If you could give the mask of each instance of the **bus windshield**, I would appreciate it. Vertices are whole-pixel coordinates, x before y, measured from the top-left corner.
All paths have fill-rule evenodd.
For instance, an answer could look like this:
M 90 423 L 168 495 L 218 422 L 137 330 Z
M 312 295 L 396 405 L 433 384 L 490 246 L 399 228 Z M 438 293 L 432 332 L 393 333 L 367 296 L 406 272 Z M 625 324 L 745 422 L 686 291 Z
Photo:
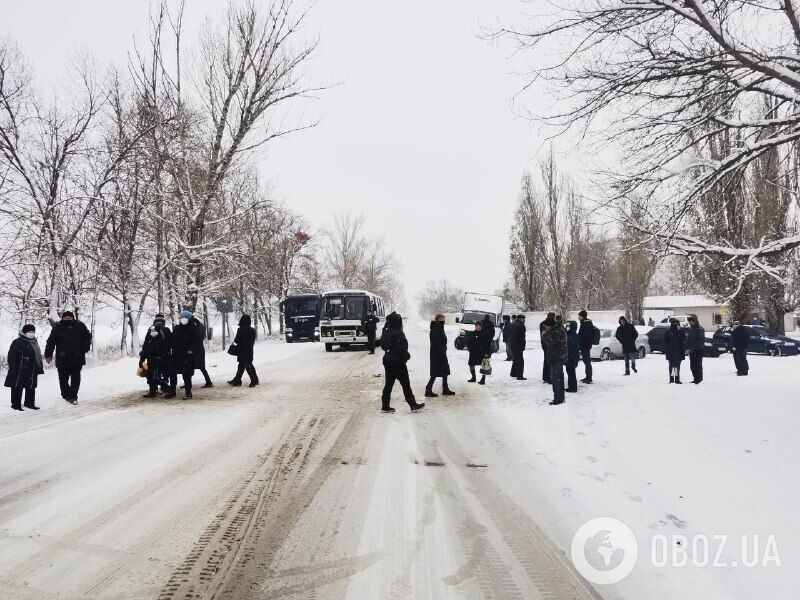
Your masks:
M 328 296 L 324 300 L 323 314 L 325 318 L 333 320 L 360 320 L 366 315 L 369 304 L 369 299 L 365 296 Z
M 313 315 L 317 313 L 317 298 L 312 296 L 310 297 L 305 297 L 287 298 L 284 304 L 284 312 L 288 314 L 296 314 Z

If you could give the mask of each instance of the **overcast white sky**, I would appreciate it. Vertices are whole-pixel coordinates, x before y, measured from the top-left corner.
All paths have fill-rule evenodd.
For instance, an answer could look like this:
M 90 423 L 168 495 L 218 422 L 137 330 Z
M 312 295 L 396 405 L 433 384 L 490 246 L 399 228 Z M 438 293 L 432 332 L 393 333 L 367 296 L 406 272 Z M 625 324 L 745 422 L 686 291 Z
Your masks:
M 343 82 L 322 94 L 313 111 L 323 117 L 319 127 L 275 144 L 262 158 L 262 170 L 276 182 L 277 194 L 321 228 L 333 212 L 349 209 L 367 214 L 370 228 L 381 235 L 404 267 L 404 280 L 409 300 L 427 280 L 447 277 L 455 284 L 474 291 L 493 291 L 507 278 L 508 233 L 523 168 L 533 168 L 542 139 L 534 127 L 514 115 L 509 103 L 523 82 L 511 72 L 510 49 L 493 46 L 478 37 L 481 23 L 492 24 L 498 16 L 518 23 L 525 6 L 520 0 L 413 0 L 397 3 L 368 0 L 319 0 L 309 22 L 309 33 L 321 36 L 321 52 L 310 68 L 316 82 Z M 147 34 L 148 1 L 70 0 L 3 0 L 0 15 L 0 33 L 4 28 L 19 42 L 38 76 L 45 81 L 58 81 L 72 51 L 88 48 L 100 62 L 124 63 L 134 36 Z M 187 0 L 191 28 L 224 4 L 219 0 Z

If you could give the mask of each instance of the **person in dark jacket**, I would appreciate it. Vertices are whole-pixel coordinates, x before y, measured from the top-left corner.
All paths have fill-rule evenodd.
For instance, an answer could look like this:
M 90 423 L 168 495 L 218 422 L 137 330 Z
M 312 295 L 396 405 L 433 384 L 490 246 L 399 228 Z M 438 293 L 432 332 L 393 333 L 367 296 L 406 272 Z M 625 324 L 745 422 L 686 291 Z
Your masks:
M 192 320 L 194 324 L 200 332 L 202 342 L 199 347 L 199 351 L 195 358 L 195 369 L 200 371 L 204 378 L 204 382 L 201 388 L 209 388 L 213 387 L 213 383 L 207 370 L 205 359 L 205 349 L 204 342 L 206 338 L 206 328 L 204 324 L 195 317 Z
M 634 325 L 630 324 L 624 316 L 619 316 L 619 326 L 616 331 L 615 336 L 621 345 L 625 363 L 625 376 L 630 375 L 631 367 L 634 373 L 637 373 L 636 364 L 637 350 L 636 343 L 638 336 L 638 332 Z
M 447 356 L 447 337 L 444 329 L 445 321 L 444 315 L 438 314 L 430 324 L 430 378 L 426 387 L 425 393 L 425 397 L 437 397 L 432 388 L 436 378 L 442 377 L 442 395 L 445 396 L 455 395 L 455 393 L 448 388 L 448 377 L 450 374 L 449 362 Z
M 550 369 L 550 378 L 553 391 L 554 397 L 550 404 L 557 405 L 564 403 L 564 395 L 565 391 L 564 382 L 564 373 L 563 366 L 567 359 L 568 352 L 566 334 L 563 328 L 557 325 L 554 318 L 549 318 L 544 321 L 544 326 L 542 334 L 542 346 L 546 356 Z
M 544 348 L 542 345 L 543 357 L 542 379 L 544 383 L 551 384 L 550 375 L 550 367 L 546 357 L 546 352 L 544 352 Z M 542 336 L 544 332 L 545 324 L 548 319 L 555 319 L 555 312 L 548 312 L 546 318 L 539 324 L 540 342 Z
M 156 397 L 158 387 L 166 388 L 167 395 L 172 391 L 171 378 L 171 359 L 169 342 L 163 329 L 154 324 L 149 328 L 140 352 L 139 366 L 143 369 L 146 365 L 146 376 L 149 389 L 148 393 L 144 395 L 146 399 Z
M 237 331 L 233 343 L 236 348 L 236 354 L 238 365 L 237 371 L 235 377 L 227 383 L 233 386 L 241 386 L 243 373 L 246 371 L 250 380 L 249 388 L 256 387 L 259 383 L 259 379 L 253 365 L 254 355 L 254 346 L 256 339 L 256 334 L 255 330 L 251 325 L 251 319 L 250 315 L 244 314 L 240 319 Z
M 168 354 L 166 360 L 162 362 L 161 373 L 161 377 L 159 383 L 166 399 L 174 398 L 176 394 L 177 380 L 177 374 L 172 355 L 172 331 L 166 324 L 166 320 L 163 314 L 159 313 L 154 317 L 153 326 L 162 333 L 168 350 Z
M 567 376 L 567 383 L 566 392 L 577 392 L 577 383 L 576 370 L 580 356 L 580 340 L 578 334 L 578 323 L 572 320 L 567 322 L 565 329 L 567 344 L 567 360 L 565 364 Z
M 501 330 L 502 341 L 504 342 L 506 353 L 506 357 L 505 361 L 509 362 L 513 360 L 513 356 L 510 348 L 507 342 L 508 331 L 509 327 L 516 319 L 516 315 L 511 316 L 507 315 L 503 315 L 502 321 L 500 326 Z
M 486 314 L 481 322 L 482 326 L 482 333 L 488 343 L 490 356 L 494 351 L 494 344 L 496 332 L 495 324 L 488 314 Z
M 35 404 L 35 394 L 38 381 L 38 376 L 44 373 L 42 355 L 36 336 L 35 326 L 27 323 L 22 329 L 19 335 L 10 345 L 7 364 L 8 368 L 4 386 L 10 388 L 11 394 L 11 406 L 13 410 L 24 411 L 23 407 L 33 410 L 40 410 Z M 24 405 L 22 404 L 23 392 L 24 394 Z
M 377 328 L 377 324 L 381 321 L 371 310 L 366 313 L 368 314 L 361 320 L 362 327 L 363 327 L 368 339 L 368 349 L 370 354 L 375 354 L 375 344 Z
M 578 314 L 578 319 L 580 323 L 580 327 L 578 331 L 580 346 L 581 359 L 584 364 L 585 370 L 585 377 L 580 382 L 589 384 L 593 383 L 593 372 L 591 360 L 591 348 L 593 344 L 595 333 L 595 327 L 590 319 L 588 319 L 588 315 L 585 310 L 581 310 Z
M 705 344 L 705 331 L 699 324 L 693 315 L 688 317 L 689 327 L 687 333 L 687 349 L 689 353 L 690 367 L 693 377 L 692 383 L 697 384 L 701 383 L 703 379 L 703 356 Z
M 475 368 L 481 365 L 484 358 L 489 358 L 491 355 L 491 338 L 483 334 L 483 322 L 477 322 L 475 325 L 475 330 L 467 333 L 466 340 L 466 344 L 468 351 L 468 364 L 470 371 L 472 377 L 467 382 L 477 382 Z M 484 373 L 478 383 L 482 385 L 485 384 L 485 374 Z
M 92 335 L 83 323 L 75 319 L 74 314 L 70 311 L 64 311 L 60 322 L 56 323 L 53 327 L 46 343 L 44 356 L 47 363 L 51 363 L 55 352 L 56 365 L 62 398 L 73 404 L 77 404 L 81 378 L 81 371 L 86 362 L 85 357 L 91 347 Z
M 387 315 L 380 341 L 380 345 L 384 352 L 383 362 L 386 380 L 382 395 L 382 413 L 394 413 L 395 409 L 390 406 L 391 393 L 396 380 L 401 384 L 406 402 L 408 403 L 412 412 L 416 412 L 424 408 L 425 403 L 417 403 L 410 385 L 407 363 L 410 358 L 408 350 L 408 342 L 403 331 L 402 316 L 395 312 Z
M 525 314 L 517 315 L 515 320 L 508 327 L 508 335 L 507 348 L 511 349 L 513 359 L 511 367 L 510 375 L 520 380 L 527 380 L 524 376 L 524 351 L 526 347 L 526 339 Z
M 181 374 L 185 390 L 184 399 L 192 399 L 192 378 L 195 368 L 202 365 L 201 361 L 204 360 L 204 350 L 203 346 L 204 338 L 203 328 L 189 310 L 183 310 L 180 315 L 179 323 L 172 333 L 172 357 L 177 372 Z
M 665 356 L 668 361 L 670 372 L 670 383 L 681 384 L 680 377 L 680 370 L 681 364 L 685 358 L 686 350 L 686 333 L 680 326 L 678 319 L 670 319 L 670 328 L 666 333 L 664 338 L 665 350 Z
M 748 329 L 738 321 L 733 322 L 733 329 L 731 334 L 728 339 L 727 345 L 732 352 L 737 372 L 737 376 L 747 376 L 749 373 L 749 364 L 747 358 L 747 349 L 749 344 L 750 336 Z

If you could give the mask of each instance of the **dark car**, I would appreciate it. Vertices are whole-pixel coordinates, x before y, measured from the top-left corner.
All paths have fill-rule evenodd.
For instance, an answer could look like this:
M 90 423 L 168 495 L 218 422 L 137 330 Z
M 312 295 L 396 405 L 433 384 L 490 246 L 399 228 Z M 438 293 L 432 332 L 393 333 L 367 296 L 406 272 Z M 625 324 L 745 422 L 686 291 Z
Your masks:
M 647 334 L 652 352 L 665 353 L 665 335 L 669 328 L 664 326 L 657 326 L 647 332 Z M 717 358 L 723 353 L 727 351 L 724 341 L 721 343 L 707 336 L 705 342 L 704 347 L 703 356 L 709 358 Z
M 761 354 L 775 356 L 790 356 L 798 354 L 798 341 L 788 337 L 776 333 L 766 327 L 748 325 L 744 327 L 748 330 L 749 338 L 748 353 Z M 727 326 L 719 329 L 714 335 L 714 339 L 720 342 L 727 343 L 730 337 L 732 328 Z

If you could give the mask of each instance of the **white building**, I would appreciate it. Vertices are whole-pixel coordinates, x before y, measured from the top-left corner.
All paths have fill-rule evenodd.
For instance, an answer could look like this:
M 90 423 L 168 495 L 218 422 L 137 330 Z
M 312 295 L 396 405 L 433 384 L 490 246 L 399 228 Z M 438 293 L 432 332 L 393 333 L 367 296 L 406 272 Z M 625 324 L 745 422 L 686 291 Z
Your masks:
M 701 326 L 707 330 L 713 331 L 729 323 L 729 309 L 725 304 L 721 304 L 704 295 L 674 295 L 670 296 L 645 296 L 643 315 L 646 323 L 650 324 L 650 318 L 657 325 L 664 319 L 674 315 L 696 315 Z M 785 331 L 794 331 L 800 324 L 799 315 L 795 312 L 785 314 L 784 321 Z M 754 308 L 748 315 L 747 322 L 757 319 L 763 320 L 765 311 L 759 308 Z

